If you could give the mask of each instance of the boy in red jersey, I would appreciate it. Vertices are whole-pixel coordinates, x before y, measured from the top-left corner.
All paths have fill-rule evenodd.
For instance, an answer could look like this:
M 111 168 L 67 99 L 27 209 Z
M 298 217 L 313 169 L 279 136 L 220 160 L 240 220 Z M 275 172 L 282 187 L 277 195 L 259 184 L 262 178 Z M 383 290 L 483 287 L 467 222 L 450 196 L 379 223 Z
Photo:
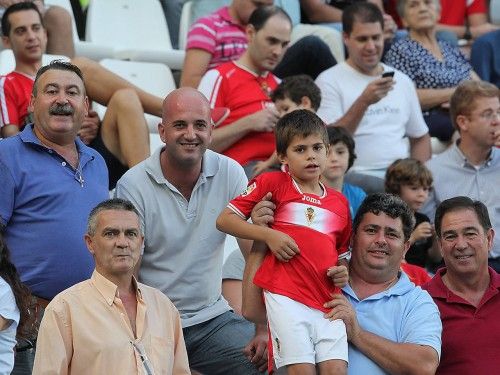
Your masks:
M 243 194 L 230 202 L 217 221 L 217 229 L 238 237 L 264 242 L 270 251 L 255 276 L 254 283 L 264 289 L 264 295 L 276 366 L 286 366 L 289 374 L 307 374 L 326 373 L 345 374 L 347 369 L 347 340 L 344 323 L 340 321 L 326 322 L 322 314 L 326 311 L 323 304 L 331 299 L 331 294 L 340 292 L 327 274 L 329 268 L 347 256 L 351 224 L 348 202 L 343 195 L 323 185 L 320 181 L 321 172 L 325 169 L 329 141 L 325 126 L 318 116 L 307 110 L 297 110 L 282 117 L 276 127 L 276 148 L 281 163 L 287 166 L 287 171 L 265 173 L 252 180 Z M 246 221 L 253 208 L 268 192 L 272 192 L 272 199 L 276 206 L 274 221 L 271 228 L 251 224 Z

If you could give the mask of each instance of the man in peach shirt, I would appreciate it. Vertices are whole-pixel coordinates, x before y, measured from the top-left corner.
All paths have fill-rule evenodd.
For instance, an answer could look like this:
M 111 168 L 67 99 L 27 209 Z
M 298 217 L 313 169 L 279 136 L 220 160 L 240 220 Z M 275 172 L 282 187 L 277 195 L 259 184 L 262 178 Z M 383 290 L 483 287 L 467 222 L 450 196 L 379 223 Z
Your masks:
M 137 282 L 133 274 L 139 258 L 144 238 L 140 228 L 138 212 L 130 202 L 120 199 L 111 199 L 98 204 L 90 213 L 85 241 L 95 260 L 96 266 L 91 279 L 82 282 L 58 294 L 47 307 L 40 326 L 33 374 L 175 374 L 190 374 L 187 355 L 178 311 L 167 297 L 160 291 Z

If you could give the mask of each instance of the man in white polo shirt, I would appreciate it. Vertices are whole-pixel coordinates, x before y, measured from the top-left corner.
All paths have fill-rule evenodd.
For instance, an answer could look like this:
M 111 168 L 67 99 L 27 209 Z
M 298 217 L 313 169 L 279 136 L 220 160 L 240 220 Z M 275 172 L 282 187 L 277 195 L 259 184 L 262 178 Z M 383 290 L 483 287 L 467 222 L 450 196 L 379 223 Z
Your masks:
M 206 149 L 212 138 L 212 125 L 210 119 L 210 106 L 206 98 L 197 90 L 190 88 L 181 88 L 170 93 L 164 101 L 162 122 L 159 126 L 159 134 L 166 147 L 157 150 L 152 156 L 127 172 L 117 184 L 116 196 L 132 201 L 139 211 L 146 240 L 139 273 L 140 280 L 163 291 L 172 301 L 180 312 L 185 340 L 191 368 L 206 374 L 249 374 L 258 373 L 258 368 L 266 365 L 265 351 L 267 336 L 265 329 L 253 338 L 255 332 L 252 324 L 233 312 L 221 294 L 222 269 L 225 235 L 215 229 L 215 220 L 230 200 L 246 189 L 247 180 L 242 168 L 236 161 Z

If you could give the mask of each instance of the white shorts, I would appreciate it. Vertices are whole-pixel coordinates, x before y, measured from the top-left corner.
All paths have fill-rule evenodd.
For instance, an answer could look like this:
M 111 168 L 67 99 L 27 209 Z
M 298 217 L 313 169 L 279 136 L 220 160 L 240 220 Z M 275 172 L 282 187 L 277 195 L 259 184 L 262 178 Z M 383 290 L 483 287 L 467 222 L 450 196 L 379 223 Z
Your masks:
M 324 318 L 322 311 L 307 306 L 284 296 L 264 291 L 264 296 L 276 367 L 279 368 L 287 365 L 301 363 L 310 363 L 314 364 L 329 360 L 343 360 L 348 362 L 348 348 L 345 324 L 342 320 L 331 321 Z

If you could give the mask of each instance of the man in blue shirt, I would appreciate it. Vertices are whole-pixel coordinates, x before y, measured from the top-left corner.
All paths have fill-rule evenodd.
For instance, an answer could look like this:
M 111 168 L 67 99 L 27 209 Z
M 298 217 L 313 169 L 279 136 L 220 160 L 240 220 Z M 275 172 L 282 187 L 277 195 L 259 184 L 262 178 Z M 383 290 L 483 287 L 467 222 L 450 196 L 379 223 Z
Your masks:
M 88 215 L 92 208 L 108 196 L 108 175 L 104 161 L 98 153 L 84 145 L 77 137 L 82 121 L 88 110 L 88 102 L 80 69 L 69 63 L 56 61 L 39 70 L 35 79 L 29 110 L 33 113 L 34 123 L 26 126 L 24 130 L 15 136 L 0 141 L 0 223 L 14 263 L 23 281 L 33 293 L 35 305 L 42 308 L 57 294 L 70 286 L 89 278 L 94 267 L 93 259 L 87 250 L 83 239 Z M 32 342 L 25 343 L 19 342 L 17 350 L 31 349 Z M 36 329 L 32 334 L 28 339 L 36 339 Z M 16 362 L 23 356 L 17 355 Z M 24 373 L 32 373 L 29 369 Z

